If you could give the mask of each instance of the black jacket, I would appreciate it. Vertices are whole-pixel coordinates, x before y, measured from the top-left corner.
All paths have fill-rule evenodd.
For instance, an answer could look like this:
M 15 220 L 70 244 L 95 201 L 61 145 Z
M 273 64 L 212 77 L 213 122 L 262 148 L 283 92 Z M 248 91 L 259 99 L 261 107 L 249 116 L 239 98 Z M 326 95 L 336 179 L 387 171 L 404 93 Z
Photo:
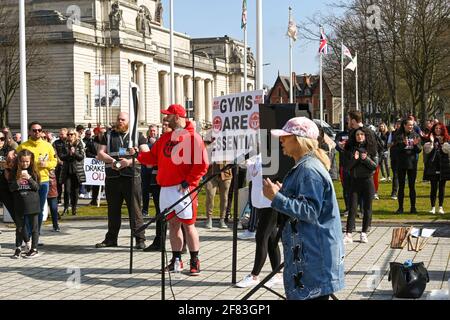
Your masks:
M 97 149 L 95 145 L 94 139 L 90 138 L 86 138 L 82 140 L 85 144 L 86 157 L 89 158 L 96 158 L 97 154 Z
M 84 162 L 85 154 L 83 144 L 79 140 L 75 147 L 75 152 L 72 156 L 70 153 L 71 144 L 70 146 L 67 142 L 62 150 L 60 158 L 63 162 L 63 165 L 59 179 L 60 183 L 64 183 L 68 175 L 72 174 L 76 174 L 76 175 L 80 184 L 86 181 L 86 178 L 84 168 Z
M 12 173 L 12 177 L 9 186 L 10 190 L 13 194 L 15 214 L 28 215 L 33 214 L 37 214 L 41 212 L 40 207 L 39 189 L 40 187 L 36 177 L 31 177 L 30 179 L 19 184 L 19 183 L 16 179 L 16 172 L 15 169 Z M 28 170 L 28 173 L 32 176 L 31 170 Z
M 397 166 L 398 169 L 406 169 L 408 170 L 417 169 L 418 158 L 418 154 L 422 151 L 422 146 L 420 142 L 413 146 L 412 141 L 416 138 L 421 138 L 416 132 L 413 131 L 405 136 L 401 133 L 396 134 L 395 139 L 395 146 L 397 154 L 398 161 Z M 407 139 L 409 145 L 405 144 L 405 138 Z
M 434 144 L 428 143 L 424 146 L 425 153 L 428 153 L 427 159 L 424 170 L 424 180 L 450 180 L 450 161 L 449 154 L 445 153 L 442 149 L 442 145 L 436 140 Z M 432 145 L 432 149 L 430 149 Z M 431 150 L 428 152 L 426 151 Z
M 8 192 L 9 190 L 8 183 L 5 177 L 5 170 L 0 167 L 0 192 Z M 8 153 L 13 150 L 12 148 L 5 144 L 5 146 L 1 149 L 0 150 L 0 161 L 2 161 L 4 166 L 6 163 L 6 161 Z
M 364 160 L 361 159 L 361 152 L 365 152 L 364 147 L 360 146 L 355 148 L 350 152 L 351 156 L 349 160 L 349 165 L 350 173 L 351 177 L 359 179 L 364 178 L 371 178 L 376 170 L 378 162 L 378 155 L 372 156 L 368 154 L 366 159 Z M 360 154 L 359 159 L 355 159 L 355 154 L 357 150 Z

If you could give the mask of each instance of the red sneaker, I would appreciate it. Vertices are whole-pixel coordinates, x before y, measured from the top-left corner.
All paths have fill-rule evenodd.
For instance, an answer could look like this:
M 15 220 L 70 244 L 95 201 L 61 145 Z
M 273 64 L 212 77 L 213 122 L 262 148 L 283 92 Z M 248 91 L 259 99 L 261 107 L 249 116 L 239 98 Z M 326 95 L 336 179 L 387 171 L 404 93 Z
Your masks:
M 174 268 L 175 260 L 173 257 L 170 261 L 170 263 L 165 267 L 164 271 L 167 272 L 174 272 Z M 182 272 L 183 270 L 183 261 L 180 260 L 180 270 L 178 271 Z M 162 273 L 161 270 L 160 273 Z
M 190 264 L 190 276 L 196 276 L 200 275 L 200 263 L 199 259 L 191 259 Z

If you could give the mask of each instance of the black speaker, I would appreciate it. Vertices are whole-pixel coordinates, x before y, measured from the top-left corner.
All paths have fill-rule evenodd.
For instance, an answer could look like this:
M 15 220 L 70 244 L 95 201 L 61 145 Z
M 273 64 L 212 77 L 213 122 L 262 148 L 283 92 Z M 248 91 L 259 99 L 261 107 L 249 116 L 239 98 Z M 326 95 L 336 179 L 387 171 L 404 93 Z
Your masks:
M 273 181 L 282 181 L 285 176 L 295 163 L 293 159 L 284 155 L 278 140 L 279 148 L 273 150 L 279 154 L 277 155 L 273 155 L 278 160 L 278 164 L 270 160 L 272 157 L 272 144 L 270 129 L 281 129 L 289 119 L 296 117 L 305 117 L 312 118 L 312 104 L 261 104 L 259 107 L 260 129 L 266 129 L 261 131 L 261 135 L 267 135 L 264 137 L 262 136 L 261 139 L 267 141 L 267 145 L 262 144 L 262 148 L 268 148 L 265 150 L 260 150 L 263 157 L 263 174 L 264 178 L 268 177 Z

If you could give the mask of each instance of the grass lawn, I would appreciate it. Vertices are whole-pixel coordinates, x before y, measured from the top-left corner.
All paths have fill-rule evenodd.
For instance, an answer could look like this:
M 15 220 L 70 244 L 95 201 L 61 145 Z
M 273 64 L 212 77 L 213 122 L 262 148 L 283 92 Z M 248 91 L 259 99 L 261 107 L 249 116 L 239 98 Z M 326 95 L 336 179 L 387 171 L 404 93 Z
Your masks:
M 447 213 L 444 215 L 434 215 L 427 213 L 431 209 L 429 197 L 430 184 L 426 182 L 422 182 L 423 168 L 422 153 L 419 162 L 419 166 L 416 183 L 416 191 L 417 195 L 416 206 L 419 214 L 412 214 L 406 213 L 398 215 L 394 213 L 398 207 L 398 201 L 390 199 L 392 184 L 383 182 L 379 186 L 379 192 L 380 200 L 373 200 L 373 220 L 415 220 L 438 221 L 450 221 L 450 204 L 449 200 L 450 194 L 450 181 L 446 187 L 446 195 L 444 203 L 444 209 Z M 106 216 L 107 209 L 105 200 L 103 200 L 100 207 L 81 206 L 78 210 L 78 216 Z M 199 195 L 199 199 L 198 216 L 201 218 L 206 216 L 205 205 L 205 192 L 203 188 Z M 334 184 L 339 205 L 341 209 L 345 208 L 342 193 L 342 188 L 339 181 L 335 181 Z M 407 213 L 410 205 L 409 200 L 409 189 L 406 184 L 405 191 L 404 207 Z M 214 216 L 218 218 L 219 196 L 216 194 L 215 203 L 215 209 Z M 150 212 L 152 216 L 155 212 L 152 200 L 150 203 Z M 128 215 L 125 205 L 121 211 L 124 216 Z

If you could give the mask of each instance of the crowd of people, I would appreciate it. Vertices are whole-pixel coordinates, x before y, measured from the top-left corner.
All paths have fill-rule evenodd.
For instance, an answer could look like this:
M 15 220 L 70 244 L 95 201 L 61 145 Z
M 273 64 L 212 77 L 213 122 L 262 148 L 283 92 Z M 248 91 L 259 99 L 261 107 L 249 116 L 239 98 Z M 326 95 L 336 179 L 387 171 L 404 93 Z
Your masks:
M 360 112 L 351 110 L 348 114 L 345 130 L 337 134 L 334 142 L 312 121 L 303 117 L 291 119 L 281 130 L 272 130 L 272 134 L 279 137 L 284 153 L 295 160 L 295 165 L 283 181 L 264 180 L 264 194 L 271 202 L 271 208 L 257 209 L 253 207 L 248 230 L 241 238 L 256 238 L 255 260 L 252 272 L 236 285 L 241 288 L 256 285 L 259 281 L 259 276 L 268 255 L 274 271 L 280 264 L 282 259 L 277 242 L 282 239 L 284 251 L 284 280 L 287 297 L 293 299 L 328 299 L 331 294 L 343 287 L 343 245 L 353 242 L 356 216 L 359 208 L 363 216 L 360 242 L 367 243 L 371 224 L 373 199 L 379 199 L 378 192 L 379 181 L 392 182 L 391 198 L 398 201 L 397 214 L 403 214 L 406 179 L 409 187 L 410 213 L 417 213 L 415 187 L 420 152 L 424 151 L 424 166 L 423 179 L 430 182 L 430 212 L 444 214 L 445 183 L 450 177 L 450 138 L 445 125 L 437 121 L 428 121 L 426 128 L 421 129 L 412 116 L 397 120 L 392 130 L 389 124 L 381 123 L 377 130 L 372 126 L 365 126 Z M 126 112 L 119 113 L 115 124 L 111 129 L 78 127 L 60 129 L 58 139 L 38 122 L 29 124 L 29 139 L 23 143 L 19 134 L 12 135 L 7 127 L 0 132 L 0 200 L 11 215 L 16 225 L 16 233 L 14 258 L 32 258 L 37 256 L 45 202 L 47 202 L 52 219 L 53 231 L 60 232 L 59 218 L 67 214 L 76 215 L 79 198 L 91 193 L 91 205 L 98 206 L 99 186 L 85 186 L 84 158 L 97 158 L 105 163 L 105 189 L 108 217 L 108 230 L 103 240 L 95 245 L 98 249 L 118 246 L 118 237 L 121 225 L 121 210 L 124 200 L 127 205 L 136 248 L 147 252 L 161 250 L 161 241 L 166 232 L 161 226 L 161 219 L 157 219 L 156 234 L 151 245 L 147 246 L 143 218 L 149 215 L 149 203 L 152 198 L 157 216 L 190 193 L 206 177 L 215 176 L 206 183 L 206 214 L 205 228 L 212 229 L 215 193 L 220 194 L 220 211 L 219 228 L 226 230 L 232 204 L 234 179 L 238 179 L 240 187 L 245 185 L 245 170 L 235 177 L 230 170 L 223 170 L 227 163 L 210 162 L 213 140 L 211 136 L 201 137 L 187 118 L 185 108 L 176 104 L 165 110 L 161 134 L 156 125 L 150 125 L 148 131 L 139 138 L 134 148 L 130 148 L 129 116 Z M 195 225 L 197 218 L 198 197 L 194 194 L 179 203 L 167 216 L 172 256 L 164 272 L 174 270 L 175 260 L 184 268 L 182 254 L 190 250 L 189 275 L 200 275 L 200 239 Z M 339 155 L 339 176 L 342 184 L 345 207 L 343 214 L 347 219 L 342 236 L 340 214 L 330 175 L 335 149 Z M 191 154 L 175 152 L 180 144 L 190 145 Z M 302 261 L 306 253 L 311 260 L 307 267 Z M 314 246 L 316 242 L 327 243 L 319 250 Z M 281 282 L 281 277 L 277 274 L 274 279 Z M 320 280 L 317 270 L 323 270 Z M 59 214 L 58 204 L 64 206 Z

